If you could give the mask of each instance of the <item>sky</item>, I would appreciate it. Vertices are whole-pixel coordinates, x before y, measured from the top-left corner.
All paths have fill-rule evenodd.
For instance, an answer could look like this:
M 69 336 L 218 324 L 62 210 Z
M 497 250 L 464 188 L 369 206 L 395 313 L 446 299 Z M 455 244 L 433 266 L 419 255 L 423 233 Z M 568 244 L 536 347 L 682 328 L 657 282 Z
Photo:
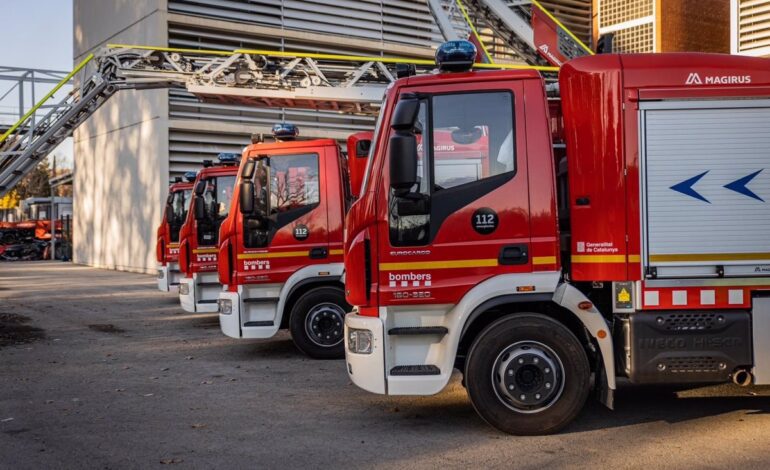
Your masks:
M 73 65 L 73 37 L 72 0 L 0 0 L 0 66 L 70 71 Z M 4 99 L 0 100 L 0 113 L 17 113 L 19 108 L 18 94 L 13 89 Z M 72 153 L 71 139 L 67 139 L 54 153 L 58 155 L 57 166 L 62 160 L 71 165 Z M 54 85 L 50 84 L 43 84 L 36 87 L 35 91 L 37 100 L 45 95 Z M 0 80 L 0 98 L 16 83 Z M 16 116 L 0 114 L 0 123 L 9 124 L 15 122 Z M 25 103 L 25 111 L 34 104 L 28 99 Z M 64 95 L 59 94 L 51 100 L 55 102 Z M 25 92 L 27 97 L 32 97 L 29 89 Z

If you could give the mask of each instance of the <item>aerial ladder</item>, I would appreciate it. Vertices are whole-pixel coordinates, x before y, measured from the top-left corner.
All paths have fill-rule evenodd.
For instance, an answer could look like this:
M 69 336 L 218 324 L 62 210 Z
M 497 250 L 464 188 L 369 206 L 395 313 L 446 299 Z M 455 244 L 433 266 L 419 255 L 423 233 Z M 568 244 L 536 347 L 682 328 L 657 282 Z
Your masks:
M 427 73 L 436 65 L 431 60 L 242 49 L 230 51 L 186 49 L 113 44 L 89 55 L 16 123 L 0 136 L 0 197 L 4 196 L 31 170 L 113 95 L 121 90 L 172 88 L 185 89 L 203 101 L 267 107 L 300 108 L 372 115 L 377 113 L 386 87 L 403 73 Z M 592 52 L 534 0 L 428 0 L 432 14 L 445 40 L 474 37 L 489 59 L 477 64 L 478 68 L 533 68 L 546 72 L 556 72 L 561 60 Z M 523 58 L 524 64 L 493 64 L 470 16 L 482 19 L 483 24 L 505 40 Z M 80 72 L 85 78 L 64 98 L 38 120 L 35 115 L 57 91 Z M 538 30 L 544 24 L 554 45 L 540 44 Z

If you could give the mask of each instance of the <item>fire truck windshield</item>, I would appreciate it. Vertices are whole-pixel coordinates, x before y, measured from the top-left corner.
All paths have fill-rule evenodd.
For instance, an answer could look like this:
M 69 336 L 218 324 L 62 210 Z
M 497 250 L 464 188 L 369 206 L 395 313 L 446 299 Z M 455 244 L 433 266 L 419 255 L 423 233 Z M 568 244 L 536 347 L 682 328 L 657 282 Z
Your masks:
M 388 92 L 386 91 L 381 104 L 373 133 L 367 161 L 363 179 L 361 186 L 359 195 L 362 195 L 366 192 L 372 169 L 374 151 L 379 138 L 379 134 L 384 113 L 384 109 L 387 98 Z
M 187 211 L 192 193 L 192 189 L 187 189 L 185 190 L 175 191 L 170 199 L 168 210 L 170 210 L 172 215 L 169 225 L 170 239 L 171 242 L 179 242 L 179 231 L 187 215 Z
M 236 177 L 233 175 L 213 177 L 206 180 L 206 189 L 201 197 L 204 205 L 205 218 L 198 221 L 197 236 L 199 245 L 216 245 L 218 240 L 218 235 L 219 227 L 228 214 Z

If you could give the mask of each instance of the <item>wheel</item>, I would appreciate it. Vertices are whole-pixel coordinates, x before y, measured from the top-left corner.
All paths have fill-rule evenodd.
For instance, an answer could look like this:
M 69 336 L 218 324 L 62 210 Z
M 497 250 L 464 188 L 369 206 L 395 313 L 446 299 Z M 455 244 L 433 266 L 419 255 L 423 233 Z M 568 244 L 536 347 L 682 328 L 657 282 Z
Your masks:
M 483 330 L 474 341 L 469 352 L 464 373 L 470 399 L 475 409 L 484 420 L 501 431 L 517 435 L 534 435 L 555 433 L 572 421 L 581 410 L 588 396 L 590 385 L 590 369 L 586 352 L 574 334 L 562 324 L 544 315 L 533 313 L 524 313 L 504 317 L 494 322 Z
M 290 316 L 290 330 L 293 341 L 300 350 L 311 357 L 319 359 L 335 359 L 344 357 L 344 315 L 352 309 L 346 302 L 343 290 L 339 288 L 326 286 L 312 289 L 301 296 L 293 306 Z

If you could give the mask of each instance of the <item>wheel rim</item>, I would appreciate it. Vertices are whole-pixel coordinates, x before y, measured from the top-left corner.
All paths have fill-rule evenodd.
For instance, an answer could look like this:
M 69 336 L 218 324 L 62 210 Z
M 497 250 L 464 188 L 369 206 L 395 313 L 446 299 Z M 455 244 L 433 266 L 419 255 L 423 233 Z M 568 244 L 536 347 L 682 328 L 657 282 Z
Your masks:
M 343 339 L 344 323 L 344 317 L 345 313 L 341 306 L 332 303 L 321 303 L 310 309 L 305 321 L 305 330 L 310 341 L 319 346 L 324 347 L 332 347 L 341 343 Z
M 561 359 L 551 348 L 541 343 L 533 341 L 521 341 L 504 348 L 495 361 L 492 370 L 491 376 L 493 387 L 498 398 L 507 408 L 520 413 L 536 413 L 544 411 L 556 403 L 561 396 L 564 388 L 564 369 Z

